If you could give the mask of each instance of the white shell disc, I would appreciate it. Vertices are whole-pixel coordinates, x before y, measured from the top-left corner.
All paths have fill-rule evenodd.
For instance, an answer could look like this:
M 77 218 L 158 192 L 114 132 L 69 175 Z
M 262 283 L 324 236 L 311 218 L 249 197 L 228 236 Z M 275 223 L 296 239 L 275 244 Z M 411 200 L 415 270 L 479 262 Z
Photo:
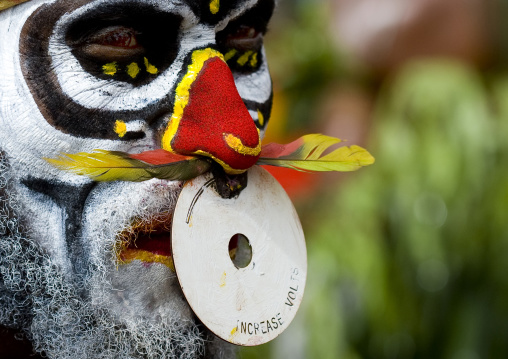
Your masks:
M 179 197 L 173 217 L 172 242 L 173 258 L 178 279 L 183 292 L 191 308 L 206 327 L 219 337 L 233 344 L 251 346 L 262 344 L 273 339 L 286 329 L 294 317 L 301 302 L 305 286 L 307 266 L 305 240 L 299 219 L 289 198 L 278 182 L 263 168 L 256 166 L 248 171 L 248 185 L 237 198 L 223 199 L 216 192 L 211 184 L 212 175 L 204 175 L 186 183 Z M 243 268 L 237 268 L 230 257 L 228 246 L 231 238 L 238 233 L 247 237 L 252 250 L 252 258 L 249 264 Z

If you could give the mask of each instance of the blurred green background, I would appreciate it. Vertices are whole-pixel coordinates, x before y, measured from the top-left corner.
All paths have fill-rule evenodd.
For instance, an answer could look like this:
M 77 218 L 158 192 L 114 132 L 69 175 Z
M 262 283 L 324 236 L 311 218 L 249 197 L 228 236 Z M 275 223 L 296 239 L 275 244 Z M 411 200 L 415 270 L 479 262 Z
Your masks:
M 294 200 L 306 233 L 309 265 L 306 293 L 299 313 L 288 330 L 270 344 L 240 350 L 241 358 L 440 358 L 463 359 L 508 358 L 508 74 L 506 70 L 507 29 L 503 19 L 508 15 L 505 1 L 485 0 L 281 0 L 265 42 L 274 80 L 275 105 L 266 141 L 284 141 L 306 133 L 319 132 L 345 139 L 350 143 L 365 146 L 376 158 L 376 163 L 355 173 L 315 175 L 280 174 L 280 179 Z

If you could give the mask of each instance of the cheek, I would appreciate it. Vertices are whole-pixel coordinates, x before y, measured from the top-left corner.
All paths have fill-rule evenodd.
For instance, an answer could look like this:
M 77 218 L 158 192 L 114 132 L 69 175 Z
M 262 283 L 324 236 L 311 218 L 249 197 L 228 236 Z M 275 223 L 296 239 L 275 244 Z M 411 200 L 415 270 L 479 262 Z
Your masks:
M 63 273 L 71 273 L 71 266 L 68 256 L 65 233 L 65 226 L 62 220 L 66 216 L 64 208 L 60 207 L 52 200 L 48 196 L 28 190 L 26 187 L 18 183 L 15 185 L 16 195 L 15 202 L 20 211 L 19 215 L 21 220 L 24 224 L 23 227 L 29 237 L 37 242 L 52 259 L 56 265 L 63 269 Z
M 148 221 L 152 218 L 161 218 L 163 213 L 172 214 L 182 187 L 181 182 L 152 179 L 148 181 L 136 183 L 132 182 L 122 182 L 100 183 L 91 191 L 86 201 L 83 218 L 83 242 L 92 244 L 91 253 L 97 258 L 101 257 L 106 242 L 111 248 L 116 242 L 119 234 L 130 229 L 133 223 L 143 220 Z
M 22 67 L 20 59 L 19 42 L 23 26 L 30 14 L 25 8 L 32 3 L 28 3 L 6 12 L 0 13 L 1 24 L 0 29 L 0 70 L 2 74 L 0 84 L 0 146 L 7 154 L 16 177 L 35 175 L 42 177 L 53 176 L 56 172 L 42 157 L 52 157 L 62 152 L 68 152 L 84 146 L 84 141 L 65 134 L 58 131 L 47 123 L 32 95 L 22 71 Z M 44 95 L 49 98 L 54 95 L 49 91 Z M 100 144 L 96 143 L 94 148 L 99 148 Z M 93 143 L 88 147 L 94 147 Z M 7 16 L 8 12 L 12 16 Z
M 247 75 L 243 74 L 234 74 L 235 80 L 235 84 L 239 93 L 247 107 L 251 116 L 254 120 L 261 132 L 261 136 L 264 136 L 265 130 L 271 115 L 273 92 L 271 78 L 265 61 L 256 72 Z
M 271 98 L 272 90 L 272 84 L 267 64 L 264 62 L 257 71 L 251 74 L 246 75 L 242 74 L 235 74 L 235 82 L 239 93 L 242 98 L 247 101 L 255 101 L 259 103 L 263 103 L 267 101 Z M 265 52 L 263 48 L 263 57 L 266 58 Z
M 66 173 L 49 164 L 45 159 L 54 158 L 63 153 L 75 153 L 85 151 L 90 152 L 98 148 L 125 150 L 126 144 L 119 144 L 113 141 L 79 138 L 58 131 L 46 122 L 31 98 L 27 96 L 25 100 L 18 98 L 8 104 L 0 103 L 0 147 L 5 151 L 10 162 L 14 174 L 16 178 L 36 177 L 42 179 L 56 179 L 61 181 L 75 183 L 87 183 L 91 180 Z
M 41 157 L 68 150 L 70 142 L 65 140 L 63 135 L 47 124 L 34 101 L 27 87 L 23 82 L 19 69 L 13 69 L 7 73 L 11 81 L 6 81 L 12 86 L 2 86 L 0 97 L 9 98 L 9 101 L 0 101 L 0 145 L 8 155 L 13 170 L 28 173 L 46 173 L 52 169 Z M 3 61 L 0 65 L 6 64 Z
M 99 288 L 92 296 L 96 300 L 102 296 L 105 306 L 121 318 L 138 317 L 144 317 L 147 322 L 154 321 L 160 321 L 160 318 L 171 318 L 177 321 L 189 322 L 193 315 L 188 305 L 181 295 L 181 290 L 175 275 L 169 268 L 159 264 L 148 266 L 144 263 L 135 261 L 128 265 L 122 265 L 116 270 L 110 272 L 110 284 L 105 288 Z

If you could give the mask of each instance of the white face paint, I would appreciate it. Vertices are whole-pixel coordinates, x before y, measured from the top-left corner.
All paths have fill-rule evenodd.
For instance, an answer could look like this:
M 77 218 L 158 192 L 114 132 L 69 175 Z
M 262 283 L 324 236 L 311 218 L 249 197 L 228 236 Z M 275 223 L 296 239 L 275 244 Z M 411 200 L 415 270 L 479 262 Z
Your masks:
M 82 0 L 37 1 L 33 0 L 0 13 L 0 66 L 3 75 L 0 85 L 0 159 L 10 167 L 2 172 L 8 184 L 8 191 L 0 192 L 0 201 L 13 208 L 9 213 L 21 222 L 19 237 L 34 243 L 40 253 L 47 255 L 54 271 L 63 274 L 64 281 L 86 305 L 86 311 L 105 311 L 115 322 L 115 338 L 120 338 L 119 327 L 128 331 L 138 346 L 133 347 L 155 357 L 166 347 L 165 357 L 193 357 L 203 350 L 202 335 L 194 324 L 193 315 L 181 295 L 171 264 L 168 229 L 182 183 L 158 180 L 135 183 L 120 182 L 95 184 L 88 179 L 61 171 L 48 164 L 44 158 L 53 158 L 62 153 L 90 152 L 96 149 L 116 150 L 133 153 L 160 148 L 162 132 L 172 114 L 176 87 L 186 70 L 193 50 L 212 47 L 223 53 L 232 71 L 238 91 L 262 133 L 265 129 L 271 106 L 271 84 L 261 40 L 273 8 L 272 0 L 214 1 Z M 62 337 L 49 339 L 37 332 L 31 334 L 39 350 L 45 350 L 49 357 L 62 358 L 91 346 L 75 329 L 69 332 L 62 323 L 45 319 L 37 323 L 56 326 Z M 158 347 L 139 349 L 145 337 L 164 339 L 169 344 Z M 185 340 L 195 349 L 171 350 L 171 342 Z M 126 39 L 141 43 L 142 47 L 124 45 Z M 42 308 L 39 312 L 53 315 L 55 308 Z M 0 268 L 10 261 L 4 258 L 0 249 Z M 125 349 L 122 357 L 138 357 Z M 4 320 L 0 312 L 0 325 L 14 325 Z M 130 67 L 134 62 L 138 68 L 138 74 Z M 122 131 L 118 129 L 118 121 L 126 127 Z M 9 216 L 0 217 L 3 226 Z M 188 334 L 170 336 L 177 331 Z M 119 357 L 112 348 L 110 356 Z M 113 62 L 116 73 L 110 70 Z M 0 296 L 3 287 L 0 277 Z

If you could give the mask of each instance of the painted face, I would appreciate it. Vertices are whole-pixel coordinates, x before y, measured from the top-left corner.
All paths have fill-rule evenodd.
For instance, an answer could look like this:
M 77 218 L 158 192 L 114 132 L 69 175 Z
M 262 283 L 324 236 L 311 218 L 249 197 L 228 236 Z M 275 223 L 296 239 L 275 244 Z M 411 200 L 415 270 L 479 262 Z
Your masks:
M 0 90 L 0 325 L 23 329 L 38 350 L 52 358 L 110 357 L 185 358 L 204 354 L 225 357 L 227 349 L 209 336 L 195 320 L 179 289 L 173 269 L 169 239 L 172 213 L 183 183 L 155 179 L 140 183 L 122 182 L 100 183 L 56 169 L 44 160 L 64 153 L 90 152 L 99 149 L 136 153 L 162 147 L 183 154 L 200 153 L 212 158 L 228 172 L 235 173 L 251 166 L 248 150 L 258 146 L 270 114 L 272 90 L 263 47 L 263 36 L 274 6 L 274 0 L 58 0 L 54 1 L 30 1 L 0 13 L 0 66 L 2 73 Z M 240 153 L 223 140 L 226 133 L 239 141 L 247 153 Z

